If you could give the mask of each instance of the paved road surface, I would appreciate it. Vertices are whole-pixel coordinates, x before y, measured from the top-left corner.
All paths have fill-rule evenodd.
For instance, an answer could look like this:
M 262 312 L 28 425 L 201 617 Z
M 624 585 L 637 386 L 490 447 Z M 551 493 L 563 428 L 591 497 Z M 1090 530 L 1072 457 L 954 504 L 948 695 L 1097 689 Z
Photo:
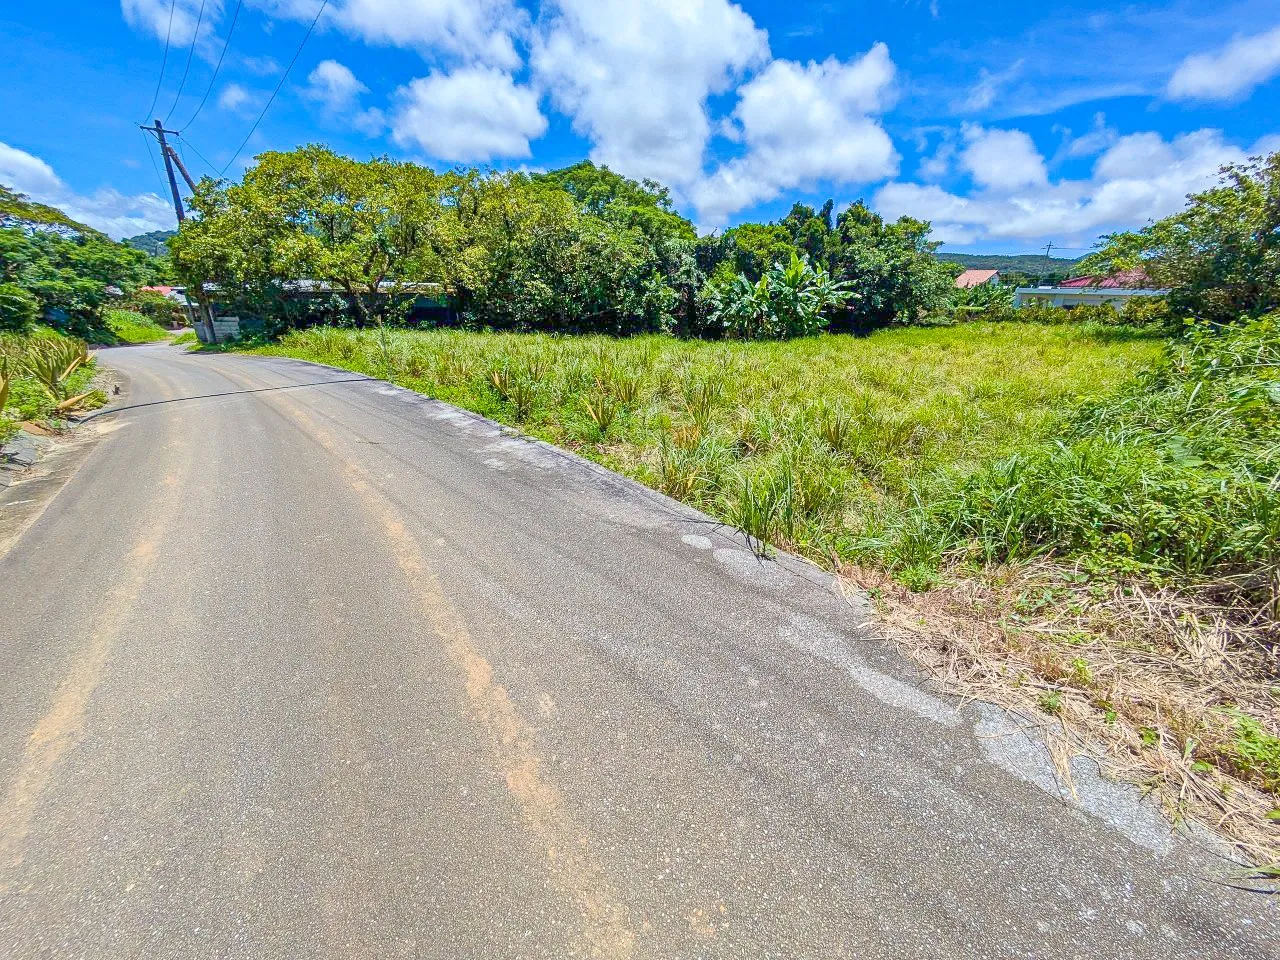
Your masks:
M 898 655 L 863 629 L 864 610 L 802 564 L 761 563 L 704 518 L 546 447 L 505 436 L 489 423 L 369 380 L 296 362 L 224 355 L 190 356 L 164 345 L 103 353 L 129 379 L 128 407 L 93 421 L 107 432 L 60 495 L 0 562 L 0 955 L 9 958 L 487 958 L 1280 957 L 1275 905 L 1205 879 L 1225 866 L 1201 846 L 1171 837 L 1147 808 L 1079 768 L 1080 803 L 1061 802 L 1037 752 L 992 709 L 960 708 L 922 691 Z

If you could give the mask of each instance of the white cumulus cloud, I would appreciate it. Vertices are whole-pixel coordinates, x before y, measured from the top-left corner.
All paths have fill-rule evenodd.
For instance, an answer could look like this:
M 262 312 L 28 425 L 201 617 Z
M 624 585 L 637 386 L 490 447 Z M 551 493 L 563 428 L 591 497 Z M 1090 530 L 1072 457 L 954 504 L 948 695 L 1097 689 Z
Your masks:
M 1280 72 L 1280 25 L 1268 31 L 1250 36 L 1239 36 L 1217 51 L 1189 56 L 1178 66 L 1169 81 L 1166 93 L 1174 99 L 1212 101 L 1228 101 L 1245 95 Z
M 207 36 L 206 32 L 220 19 L 223 8 L 223 0 L 158 0 L 121 0 L 121 9 L 125 19 L 132 27 L 146 31 L 162 41 L 168 39 L 172 47 L 186 48 L 194 41 L 198 23 L 202 37 Z
M 962 130 L 966 144 L 960 155 L 961 166 L 971 175 L 974 181 L 982 186 L 1002 190 L 1007 190 L 1046 184 L 1048 176 L 1044 160 L 1028 133 L 1018 130 L 995 130 L 967 124 Z
M 320 62 L 308 76 L 307 83 L 302 92 L 304 97 L 319 104 L 328 118 L 348 123 L 358 130 L 371 135 L 381 132 L 385 125 L 385 119 L 381 111 L 376 108 L 360 109 L 360 98 L 370 91 L 348 67 L 335 60 L 329 59 Z
M 417 148 L 437 159 L 460 162 L 483 162 L 498 158 L 531 156 L 530 142 L 545 133 L 548 122 L 539 109 L 537 94 L 528 87 L 517 85 L 510 74 L 492 67 L 476 66 L 459 69 L 451 73 L 435 72 L 414 80 L 396 93 L 397 105 L 391 117 L 392 138 L 401 146 Z
M 993 184 L 963 197 L 934 185 L 896 182 L 885 185 L 874 196 L 875 207 L 888 217 L 907 215 L 934 222 L 936 237 L 952 244 L 994 239 L 1033 241 L 1051 239 L 1063 245 L 1089 246 L 1099 234 L 1118 229 L 1129 229 L 1181 210 L 1187 194 L 1212 187 L 1221 164 L 1244 162 L 1250 156 L 1277 149 L 1280 138 L 1264 138 L 1246 149 L 1226 142 L 1220 130 L 1203 129 L 1167 140 L 1155 132 L 1137 133 L 1120 138 L 1096 159 L 1089 178 L 1051 182 Z
M 890 138 L 875 116 L 893 103 L 895 70 L 886 45 L 878 43 L 862 56 L 843 63 L 835 58 L 805 64 L 777 59 L 741 88 L 728 132 L 746 146 L 744 154 L 721 165 L 690 191 L 702 226 L 721 226 L 733 213 L 791 189 L 810 188 L 824 182 L 843 185 L 877 181 L 897 173 L 899 158 Z
M 332 7 L 332 19 L 340 28 L 371 43 L 410 48 L 429 54 L 443 52 L 466 62 L 475 62 L 511 69 L 521 64 L 514 40 L 528 29 L 528 15 L 511 0 L 346 0 Z
M 171 203 L 153 192 L 127 196 L 112 188 L 101 188 L 91 195 L 82 195 L 70 188 L 45 160 L 0 141 L 0 183 L 37 201 L 59 208 L 73 218 L 117 238 L 174 227 L 175 221 Z
M 767 36 L 738 5 L 722 0 L 555 0 L 544 28 L 536 38 L 531 61 L 536 81 L 548 91 L 554 104 L 571 118 L 574 130 L 592 143 L 591 158 L 632 177 L 652 177 L 679 189 L 691 183 L 701 171 L 712 127 L 707 110 L 707 97 L 726 91 L 744 71 L 767 60 Z

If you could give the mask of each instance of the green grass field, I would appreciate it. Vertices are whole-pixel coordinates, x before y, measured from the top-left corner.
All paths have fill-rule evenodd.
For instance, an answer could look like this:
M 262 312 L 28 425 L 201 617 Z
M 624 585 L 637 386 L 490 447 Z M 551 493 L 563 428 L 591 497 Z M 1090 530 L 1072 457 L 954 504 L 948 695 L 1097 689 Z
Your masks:
M 378 332 L 320 328 L 292 333 L 260 351 L 309 359 L 377 375 L 512 425 L 570 449 L 700 508 L 756 537 L 827 563 L 885 555 L 885 539 L 919 499 L 1048 435 L 1078 398 L 1106 394 L 1162 357 L 1164 342 L 1126 329 L 1012 324 L 974 324 L 956 327 L 892 329 L 865 338 L 826 336 L 780 343 L 695 343 L 657 336 L 628 339 L 434 331 L 387 331 L 384 344 Z

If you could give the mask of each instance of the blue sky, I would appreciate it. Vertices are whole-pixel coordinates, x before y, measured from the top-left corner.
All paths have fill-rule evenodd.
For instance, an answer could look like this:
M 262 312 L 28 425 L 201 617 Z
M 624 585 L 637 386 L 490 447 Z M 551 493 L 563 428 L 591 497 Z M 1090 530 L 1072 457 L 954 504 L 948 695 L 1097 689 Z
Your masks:
M 1219 165 L 1280 147 L 1280 0 L 1111 4 L 946 0 L 860 2 L 673 0 L 330 0 L 287 77 L 284 72 L 321 5 L 319 0 L 67 0 L 5 4 L 0 19 L 0 181 L 118 236 L 172 226 L 172 215 L 139 122 L 157 114 L 184 133 L 179 143 L 192 172 L 238 176 L 255 152 L 320 140 L 356 157 L 385 153 L 445 167 L 457 164 L 546 169 L 589 157 L 635 177 L 651 176 L 670 185 L 682 210 L 704 230 L 780 215 L 795 201 L 865 199 L 883 213 L 929 219 L 948 250 L 1024 252 L 1052 243 L 1068 254 L 1081 253 L 1106 231 L 1135 227 L 1180 208 L 1184 194 L 1210 184 Z M 277 85 L 279 93 L 241 154 L 235 153 Z M 151 111 L 168 33 L 171 43 L 156 106 Z

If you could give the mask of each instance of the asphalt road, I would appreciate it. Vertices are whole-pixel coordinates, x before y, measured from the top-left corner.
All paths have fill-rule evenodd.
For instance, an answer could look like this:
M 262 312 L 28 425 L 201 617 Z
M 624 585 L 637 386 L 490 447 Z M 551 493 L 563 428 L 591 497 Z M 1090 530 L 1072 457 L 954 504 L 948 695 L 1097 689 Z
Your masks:
M 864 605 L 800 562 L 762 562 L 706 518 L 546 446 L 507 436 L 490 423 L 375 381 L 296 362 L 230 355 L 188 355 L 164 344 L 102 353 L 130 381 L 123 408 L 92 421 L 104 433 L 75 475 L 0 561 L 0 956 L 24 958 L 486 958 L 1280 957 L 1280 922 L 1273 901 L 1214 882 L 1228 865 L 1205 844 L 1177 837 L 1132 793 L 1077 765 L 1078 800 L 1063 799 L 1037 747 L 997 710 L 937 698 L 868 627 Z

